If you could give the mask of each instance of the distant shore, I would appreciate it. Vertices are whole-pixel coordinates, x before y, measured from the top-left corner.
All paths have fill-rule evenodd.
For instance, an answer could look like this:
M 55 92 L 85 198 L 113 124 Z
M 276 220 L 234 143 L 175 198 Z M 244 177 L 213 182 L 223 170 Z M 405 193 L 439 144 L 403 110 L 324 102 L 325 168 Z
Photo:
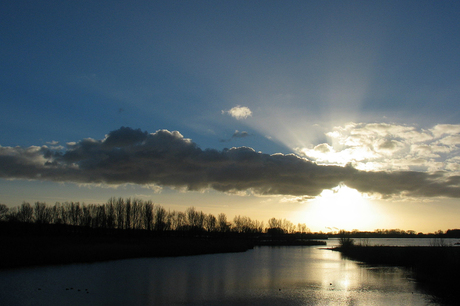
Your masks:
M 415 279 L 421 288 L 439 298 L 442 303 L 448 305 L 458 305 L 459 301 L 458 290 L 458 278 L 460 274 L 460 247 L 438 246 L 408 246 L 404 247 L 384 246 L 356 246 L 340 247 L 332 249 L 340 252 L 344 257 L 372 265 L 400 266 L 406 268 L 413 273 Z

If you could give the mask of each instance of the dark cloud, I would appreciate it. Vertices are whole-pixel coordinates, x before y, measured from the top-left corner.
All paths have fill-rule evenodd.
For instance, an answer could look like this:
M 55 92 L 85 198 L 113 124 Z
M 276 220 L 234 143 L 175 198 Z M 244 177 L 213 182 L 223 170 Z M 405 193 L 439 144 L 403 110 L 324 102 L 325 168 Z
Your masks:
M 221 139 L 220 142 L 228 142 L 234 139 L 243 138 L 250 136 L 250 134 L 249 133 L 245 131 L 241 131 L 235 130 L 235 131 L 231 138 L 227 139 Z
M 237 130 L 236 130 L 234 134 L 233 133 L 232 138 L 244 138 L 249 136 L 249 133 L 245 131 L 241 131 L 241 132 Z
M 126 127 L 110 132 L 103 140 L 84 139 L 76 143 L 69 144 L 65 151 L 56 151 L 47 147 L 0 147 L 0 177 L 10 179 L 26 179 L 47 180 L 61 182 L 121 184 L 125 183 L 146 184 L 154 184 L 173 187 L 184 187 L 190 190 L 199 190 L 210 188 L 224 192 L 230 192 L 250 190 L 258 194 L 273 195 L 317 196 L 325 189 L 331 189 L 342 183 L 361 192 L 378 193 L 387 196 L 404 194 L 411 196 L 433 197 L 437 196 L 460 197 L 460 177 L 456 176 L 446 177 L 445 172 L 431 173 L 409 171 L 389 172 L 370 172 L 360 171 L 350 166 L 322 166 L 293 154 L 264 154 L 247 147 L 219 150 L 209 149 L 203 150 L 190 140 L 185 138 L 177 131 L 160 130 L 152 134 Z

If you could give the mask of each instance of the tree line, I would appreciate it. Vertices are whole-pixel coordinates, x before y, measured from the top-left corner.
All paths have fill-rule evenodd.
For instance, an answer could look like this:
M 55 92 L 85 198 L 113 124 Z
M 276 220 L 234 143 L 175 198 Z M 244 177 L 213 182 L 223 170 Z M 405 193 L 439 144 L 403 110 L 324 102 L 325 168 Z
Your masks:
M 26 201 L 14 208 L 8 208 L 5 204 L 0 204 L 0 221 L 19 222 L 41 224 L 58 224 L 91 228 L 129 230 L 166 231 L 201 231 L 212 232 L 261 233 L 273 231 L 286 234 L 299 232 L 304 233 L 311 232 L 303 222 L 296 225 L 285 219 L 270 218 L 267 228 L 263 222 L 239 215 L 233 218 L 233 222 L 229 221 L 224 213 L 220 213 L 217 217 L 211 214 L 207 214 L 192 207 L 187 208 L 184 212 L 172 210 L 167 210 L 162 206 L 149 201 L 133 198 L 118 198 L 112 197 L 104 204 L 88 204 L 76 202 L 67 202 L 63 203 L 57 202 L 51 206 L 43 202 L 36 202 L 32 205 Z

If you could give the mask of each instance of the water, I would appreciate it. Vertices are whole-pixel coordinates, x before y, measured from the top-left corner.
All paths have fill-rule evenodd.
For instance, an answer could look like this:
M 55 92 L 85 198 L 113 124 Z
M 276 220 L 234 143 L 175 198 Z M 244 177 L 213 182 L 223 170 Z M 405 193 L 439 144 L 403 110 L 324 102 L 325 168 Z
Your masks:
M 362 305 L 438 305 L 431 302 L 431 297 L 420 291 L 408 273 L 401 268 L 368 267 L 346 259 L 342 259 L 340 253 L 316 247 L 258 247 L 248 252 L 180 257 L 134 259 L 91 264 L 81 264 L 20 269 L 0 272 L 0 305 L 159 305 Z M 382 239 L 370 239 L 367 243 L 374 244 L 397 245 L 406 244 L 413 245 L 430 244 L 429 240 L 409 239 L 387 240 L 384 244 Z M 328 246 L 336 244 L 338 240 L 330 239 Z

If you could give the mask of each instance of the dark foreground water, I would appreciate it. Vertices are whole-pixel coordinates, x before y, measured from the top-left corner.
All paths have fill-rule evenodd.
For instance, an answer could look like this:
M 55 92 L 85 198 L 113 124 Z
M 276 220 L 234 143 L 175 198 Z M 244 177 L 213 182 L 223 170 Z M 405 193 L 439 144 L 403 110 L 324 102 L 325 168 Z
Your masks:
M 439 305 L 431 301 L 431 297 L 420 290 L 408 273 L 399 268 L 371 267 L 360 265 L 353 261 L 342 259 L 340 253 L 315 247 L 259 247 L 243 253 L 235 253 L 166 258 L 134 259 L 91 264 L 81 264 L 21 269 L 0 272 L 0 305 L 131 305 Z M 329 245 L 337 244 L 336 240 L 330 240 Z M 430 243 L 418 239 L 418 244 Z M 394 240 L 397 245 L 405 244 L 398 240 Z M 379 240 L 379 244 L 392 244 Z M 406 244 L 414 245 L 407 240 Z M 373 238 L 369 243 L 375 243 Z

